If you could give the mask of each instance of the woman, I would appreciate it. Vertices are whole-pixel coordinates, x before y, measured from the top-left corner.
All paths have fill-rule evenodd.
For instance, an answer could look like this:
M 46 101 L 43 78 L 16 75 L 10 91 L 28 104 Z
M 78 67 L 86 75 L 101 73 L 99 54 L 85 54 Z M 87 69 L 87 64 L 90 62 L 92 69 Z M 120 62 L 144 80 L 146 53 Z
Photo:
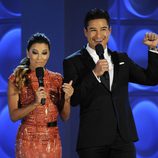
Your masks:
M 8 100 L 11 120 L 16 121 L 22 118 L 22 122 L 19 128 L 16 141 L 16 158 L 62 158 L 62 152 L 61 143 L 57 124 L 57 118 L 59 113 L 63 120 L 67 120 L 69 118 L 70 110 L 70 98 L 73 94 L 72 81 L 69 83 L 64 83 L 62 86 L 62 76 L 58 73 L 54 73 L 44 68 L 48 60 L 50 53 L 50 44 L 49 40 L 45 35 L 40 33 L 37 33 L 32 36 L 28 42 L 27 51 L 27 58 L 23 59 L 21 63 L 15 70 L 13 74 L 9 77 L 8 96 Z M 44 69 L 44 76 L 43 80 L 44 84 L 44 87 L 39 87 L 38 79 L 37 79 L 35 71 L 37 67 L 43 67 Z M 43 106 L 41 103 L 41 98 L 45 98 L 45 103 Z M 62 92 L 65 92 L 64 96 Z

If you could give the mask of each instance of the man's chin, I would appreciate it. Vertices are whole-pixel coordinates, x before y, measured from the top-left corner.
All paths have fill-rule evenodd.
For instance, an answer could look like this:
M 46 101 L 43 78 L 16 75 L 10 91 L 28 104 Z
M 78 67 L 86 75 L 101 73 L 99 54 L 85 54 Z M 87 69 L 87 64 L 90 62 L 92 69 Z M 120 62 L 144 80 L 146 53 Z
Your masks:
M 99 44 L 103 45 L 102 42 L 96 42 L 96 45 Z
M 100 44 L 105 48 L 106 47 L 104 43 L 102 42 L 96 42 L 95 46 L 99 44 Z

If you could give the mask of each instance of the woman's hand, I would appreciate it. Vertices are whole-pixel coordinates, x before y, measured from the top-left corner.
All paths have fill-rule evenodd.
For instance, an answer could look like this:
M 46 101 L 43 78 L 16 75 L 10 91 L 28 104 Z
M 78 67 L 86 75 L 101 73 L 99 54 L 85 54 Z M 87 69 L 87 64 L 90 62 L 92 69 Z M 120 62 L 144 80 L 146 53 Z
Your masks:
M 36 92 L 36 96 L 35 103 L 37 104 L 41 104 L 41 100 L 42 98 L 46 98 L 46 93 L 44 89 L 44 87 L 39 87 L 37 91 Z
M 68 83 L 64 83 L 62 86 L 62 88 L 65 93 L 65 98 L 63 99 L 68 100 L 69 100 L 72 95 L 73 95 L 74 89 L 72 86 L 73 81 L 72 80 Z
M 62 119 L 65 121 L 68 120 L 68 119 L 70 115 L 70 99 L 73 94 L 74 90 L 74 88 L 72 86 L 73 81 L 72 80 L 68 83 L 64 83 L 62 86 L 62 89 L 65 94 L 64 97 L 64 105 L 62 110 L 60 114 Z

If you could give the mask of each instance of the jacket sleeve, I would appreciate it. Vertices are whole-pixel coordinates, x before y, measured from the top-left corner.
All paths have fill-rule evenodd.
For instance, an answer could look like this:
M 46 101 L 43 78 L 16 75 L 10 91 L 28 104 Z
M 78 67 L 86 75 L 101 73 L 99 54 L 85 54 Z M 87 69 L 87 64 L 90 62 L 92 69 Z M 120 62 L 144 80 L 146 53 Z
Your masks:
M 73 80 L 73 83 L 74 93 L 71 98 L 71 105 L 74 106 L 75 106 L 83 102 L 84 100 L 84 104 L 86 102 L 87 98 L 95 87 L 99 84 L 98 80 L 97 80 L 92 71 L 87 72 L 86 74 L 81 76 L 82 73 L 78 71 L 83 71 L 79 68 L 77 68 L 76 63 L 75 65 L 74 61 L 68 60 L 64 60 L 63 64 L 64 76 L 64 82 L 68 83 L 71 80 Z
M 146 69 L 143 68 L 134 63 L 127 55 L 127 59 L 129 64 L 129 81 L 135 83 L 147 85 L 154 85 L 158 84 L 158 54 L 156 53 L 150 52 L 149 50 L 148 55 L 148 65 Z

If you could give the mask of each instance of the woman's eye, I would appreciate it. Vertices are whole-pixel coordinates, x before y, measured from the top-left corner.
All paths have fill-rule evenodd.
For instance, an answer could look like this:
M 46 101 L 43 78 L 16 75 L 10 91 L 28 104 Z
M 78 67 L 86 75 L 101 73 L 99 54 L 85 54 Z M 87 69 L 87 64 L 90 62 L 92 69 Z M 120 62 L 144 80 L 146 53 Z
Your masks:
M 37 52 L 33 51 L 31 52 L 34 54 L 39 54 Z
M 41 54 L 46 55 L 47 55 L 47 52 L 44 52 Z

